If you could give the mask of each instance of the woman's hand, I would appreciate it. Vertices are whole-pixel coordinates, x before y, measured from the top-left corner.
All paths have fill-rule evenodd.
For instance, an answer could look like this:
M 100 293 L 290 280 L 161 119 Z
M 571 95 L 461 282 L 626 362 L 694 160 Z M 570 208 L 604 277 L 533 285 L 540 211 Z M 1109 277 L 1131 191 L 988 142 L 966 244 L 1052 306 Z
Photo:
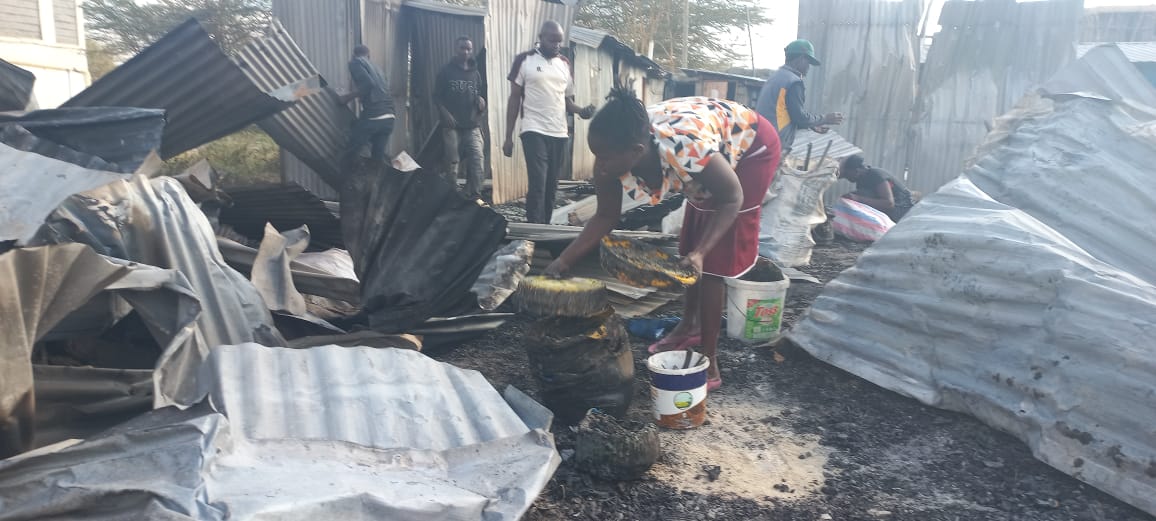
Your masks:
M 705 254 L 697 250 L 691 252 L 682 259 L 681 266 L 693 268 L 697 277 L 701 277 L 702 273 Z
M 559 257 L 549 264 L 544 273 L 545 276 L 556 279 L 565 278 L 567 273 L 570 269 L 570 266 Z

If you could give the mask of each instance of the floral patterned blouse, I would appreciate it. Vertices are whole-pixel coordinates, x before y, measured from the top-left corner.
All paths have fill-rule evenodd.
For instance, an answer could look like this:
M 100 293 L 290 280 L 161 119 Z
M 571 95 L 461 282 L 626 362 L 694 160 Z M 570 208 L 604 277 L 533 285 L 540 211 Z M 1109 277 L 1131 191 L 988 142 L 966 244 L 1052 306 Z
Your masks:
M 620 178 L 628 196 L 636 200 L 657 204 L 669 194 L 682 191 L 687 184 L 693 181 L 693 176 L 703 170 L 713 154 L 720 152 L 733 168 L 753 144 L 757 131 L 757 112 L 736 102 L 704 97 L 687 97 L 667 100 L 647 107 L 654 140 L 657 145 L 663 172 L 662 186 L 656 190 L 629 172 Z

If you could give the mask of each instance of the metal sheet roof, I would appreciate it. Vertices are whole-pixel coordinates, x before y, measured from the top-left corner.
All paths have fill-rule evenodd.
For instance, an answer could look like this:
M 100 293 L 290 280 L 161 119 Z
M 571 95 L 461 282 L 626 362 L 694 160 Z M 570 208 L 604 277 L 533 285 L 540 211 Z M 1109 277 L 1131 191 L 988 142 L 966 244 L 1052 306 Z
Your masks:
M 596 49 L 607 48 L 620 59 L 625 60 L 642 69 L 649 74 L 662 77 L 668 76 L 669 72 L 648 57 L 637 53 L 630 47 L 609 33 L 603 31 L 576 26 L 572 26 L 570 32 L 570 42 Z
M 483 18 L 486 16 L 486 10 L 483 8 L 452 4 L 431 0 L 404 0 L 402 6 L 438 13 L 459 16 L 463 16 Z
M 1147 63 L 1156 62 L 1156 42 L 1099 42 L 1097 43 L 1081 43 L 1076 45 L 1076 57 L 1081 58 L 1094 48 L 1105 45 L 1118 47 L 1124 54 L 1131 63 Z
M 571 42 L 587 46 L 596 48 L 600 47 L 605 39 L 611 36 L 608 32 L 577 26 L 571 26 L 570 35 Z
M 221 50 L 196 19 L 190 19 L 178 27 L 65 103 L 64 107 L 94 107 L 101 106 L 134 107 L 165 109 L 167 121 L 160 153 L 166 159 L 239 130 L 288 107 L 294 99 L 291 92 L 285 99 L 278 99 L 254 85 L 245 75 Z
M 734 80 L 761 84 L 765 83 L 766 78 L 761 78 L 750 76 L 721 72 L 687 68 L 680 69 L 680 71 L 689 76 L 698 76 L 714 78 L 720 78 L 730 80 Z

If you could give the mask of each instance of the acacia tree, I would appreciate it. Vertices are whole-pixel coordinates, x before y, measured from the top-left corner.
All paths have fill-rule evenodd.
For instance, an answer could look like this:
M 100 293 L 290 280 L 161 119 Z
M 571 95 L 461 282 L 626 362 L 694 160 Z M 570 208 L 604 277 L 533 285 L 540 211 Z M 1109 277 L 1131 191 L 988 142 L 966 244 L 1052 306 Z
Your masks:
M 747 55 L 747 47 L 733 48 L 729 39 L 729 32 L 736 29 L 745 29 L 748 23 L 754 26 L 771 22 L 757 0 L 690 0 L 688 41 L 682 41 L 682 2 L 667 0 L 585 0 L 581 5 L 575 22 L 580 26 L 608 31 L 643 55 L 647 52 L 650 42 L 654 41 L 654 59 L 664 66 L 678 67 L 683 46 L 688 46 L 688 66 L 692 68 L 726 69 Z
M 235 50 L 267 26 L 271 18 L 271 0 L 155 0 L 144 2 L 137 0 L 88 0 L 83 5 L 86 21 L 86 30 L 89 38 L 99 43 L 101 48 L 111 54 L 126 57 L 138 53 L 172 29 L 189 18 L 194 16 L 227 52 Z

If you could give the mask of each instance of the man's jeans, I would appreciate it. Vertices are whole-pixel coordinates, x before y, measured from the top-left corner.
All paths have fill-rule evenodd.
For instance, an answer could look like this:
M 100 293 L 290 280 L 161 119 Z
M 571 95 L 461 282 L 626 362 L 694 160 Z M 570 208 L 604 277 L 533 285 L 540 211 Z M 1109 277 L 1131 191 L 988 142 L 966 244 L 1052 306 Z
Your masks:
M 378 162 L 385 162 L 385 149 L 394 127 L 394 118 L 374 120 L 359 118 L 354 122 L 352 133 L 344 160 L 348 164 L 359 156 L 363 147 L 368 143 L 371 150 L 371 159 Z
M 480 193 L 482 187 L 485 170 L 484 165 L 484 142 L 481 129 L 477 127 L 466 129 L 443 128 L 442 132 L 448 166 L 447 177 L 456 187 L 456 181 L 460 173 L 462 162 L 466 167 L 466 184 L 464 194 L 469 197 L 477 197 Z
M 565 157 L 565 148 L 569 142 L 569 138 L 550 137 L 533 132 L 526 132 L 521 135 L 528 174 L 528 192 L 526 198 L 526 221 L 532 223 L 549 224 L 552 215 L 559 177 L 562 170 Z

